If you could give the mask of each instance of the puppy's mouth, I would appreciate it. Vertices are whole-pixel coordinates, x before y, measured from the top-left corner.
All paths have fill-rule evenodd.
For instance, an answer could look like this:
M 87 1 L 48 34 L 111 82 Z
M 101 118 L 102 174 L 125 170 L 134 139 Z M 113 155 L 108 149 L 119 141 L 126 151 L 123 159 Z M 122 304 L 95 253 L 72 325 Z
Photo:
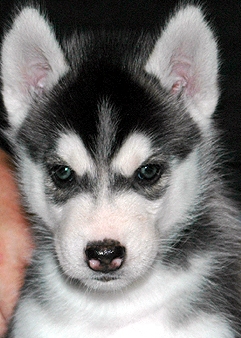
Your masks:
M 107 275 L 103 276 L 95 277 L 94 280 L 102 282 L 106 282 L 118 280 L 120 278 L 116 276 L 105 276 Z

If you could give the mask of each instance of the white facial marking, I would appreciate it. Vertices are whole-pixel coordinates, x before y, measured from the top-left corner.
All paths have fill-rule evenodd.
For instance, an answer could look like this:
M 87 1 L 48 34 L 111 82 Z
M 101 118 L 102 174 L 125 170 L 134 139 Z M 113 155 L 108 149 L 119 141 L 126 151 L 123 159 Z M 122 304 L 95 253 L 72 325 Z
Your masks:
M 73 133 L 63 134 L 58 143 L 57 152 L 61 159 L 63 159 L 77 174 L 81 176 L 87 172 L 94 172 L 94 165 L 93 161 L 91 157 L 80 138 L 76 134 L 72 132 Z
M 28 205 L 31 212 L 35 213 L 41 217 L 48 225 L 54 223 L 54 214 L 50 211 L 48 201 L 47 203 L 44 187 L 44 174 L 40 165 L 37 164 L 28 157 L 22 153 L 22 160 L 20 169 L 21 173 L 22 186 L 27 197 Z
M 135 133 L 128 138 L 124 143 L 118 153 L 115 157 L 112 163 L 112 166 L 114 170 L 122 174 L 127 177 L 130 177 L 135 171 L 151 154 L 151 143 L 149 138 L 142 134 Z
M 197 190 L 198 179 L 197 164 L 198 166 L 197 152 L 192 152 L 189 156 L 183 163 L 178 164 L 173 164 L 174 166 L 169 182 L 169 186 L 166 192 L 164 197 L 160 200 L 159 211 L 159 218 L 161 226 L 162 233 L 175 231 L 175 227 L 182 219 L 187 217 L 187 212 L 194 203 L 198 195 L 198 188 Z

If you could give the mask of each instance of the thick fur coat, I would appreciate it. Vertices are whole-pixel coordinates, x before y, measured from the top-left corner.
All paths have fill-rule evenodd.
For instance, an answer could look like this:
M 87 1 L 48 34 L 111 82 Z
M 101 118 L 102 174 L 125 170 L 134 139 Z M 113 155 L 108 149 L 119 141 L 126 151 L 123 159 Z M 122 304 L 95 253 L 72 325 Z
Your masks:
M 17 307 L 7 334 L 7 338 L 118 338 L 128 336 L 135 338 L 241 338 L 240 263 L 240 243 L 241 227 L 237 220 L 237 212 L 225 196 L 218 165 L 217 133 L 211 120 L 218 101 L 218 61 L 216 40 L 200 9 L 191 5 L 177 9 L 158 36 L 125 32 L 99 32 L 77 33 L 68 41 L 57 41 L 53 28 L 43 14 L 33 7 L 25 7 L 17 14 L 3 40 L 1 58 L 2 93 L 9 127 L 5 132 L 13 147 L 18 167 L 18 179 L 26 207 L 32 219 L 36 248 Z

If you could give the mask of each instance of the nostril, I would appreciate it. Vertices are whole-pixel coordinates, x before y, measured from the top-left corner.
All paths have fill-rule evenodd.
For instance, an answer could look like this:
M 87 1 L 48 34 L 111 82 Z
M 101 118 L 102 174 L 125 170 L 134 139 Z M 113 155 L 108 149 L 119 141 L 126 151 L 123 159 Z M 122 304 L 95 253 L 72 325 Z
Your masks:
M 101 272 L 106 272 L 114 271 L 118 269 L 122 266 L 125 256 L 126 251 L 125 247 L 121 246 L 119 242 L 111 240 L 105 240 L 101 241 L 89 243 L 85 251 L 87 264 L 93 270 Z

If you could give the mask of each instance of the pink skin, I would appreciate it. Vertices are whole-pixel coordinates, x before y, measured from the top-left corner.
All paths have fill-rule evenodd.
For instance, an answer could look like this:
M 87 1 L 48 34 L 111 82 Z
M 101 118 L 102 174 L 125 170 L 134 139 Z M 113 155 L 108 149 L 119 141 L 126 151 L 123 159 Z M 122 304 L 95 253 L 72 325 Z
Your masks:
M 182 61 L 182 59 L 177 61 L 173 60 L 174 64 L 172 68 L 172 73 L 173 73 L 179 78 L 173 85 L 171 89 L 171 94 L 180 93 L 185 87 L 186 89 L 186 94 L 191 97 L 195 95 L 196 89 L 196 85 L 195 83 L 193 74 L 191 72 L 191 66 L 189 62 L 185 60 L 185 56 Z
M 26 267 L 29 262 L 33 246 L 33 245 L 29 231 L 29 225 L 24 216 L 23 210 L 20 205 L 19 197 L 16 183 L 13 177 L 13 171 L 14 169 L 7 154 L 0 150 L 0 170 L 1 174 L 0 185 L 0 337 L 2 337 L 5 332 L 14 307 L 18 298 L 20 286 L 22 286 Z

